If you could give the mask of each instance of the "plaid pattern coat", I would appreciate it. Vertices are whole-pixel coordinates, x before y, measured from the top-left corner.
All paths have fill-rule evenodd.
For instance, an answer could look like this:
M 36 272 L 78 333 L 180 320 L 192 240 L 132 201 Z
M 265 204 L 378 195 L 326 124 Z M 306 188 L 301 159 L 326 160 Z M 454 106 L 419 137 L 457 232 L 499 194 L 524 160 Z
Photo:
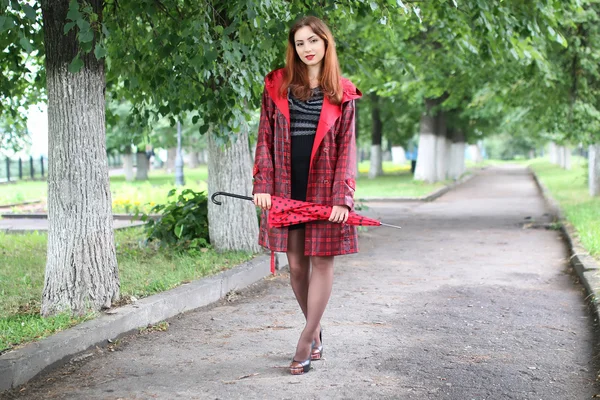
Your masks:
M 343 78 L 343 97 L 341 105 L 332 105 L 325 95 L 312 151 L 306 201 L 326 205 L 346 205 L 353 211 L 356 171 L 355 118 L 355 107 L 354 100 L 361 97 L 361 92 L 348 80 Z M 253 174 L 254 180 L 253 193 L 267 193 L 285 198 L 291 198 L 291 150 L 290 117 L 288 99 L 279 95 L 279 91 L 283 77 L 283 68 L 269 73 L 265 79 L 260 122 Z M 322 221 L 305 224 L 305 256 L 329 256 L 356 253 L 358 250 L 356 226 Z M 273 251 L 287 252 L 288 228 L 268 228 L 266 211 L 262 213 L 259 244 Z

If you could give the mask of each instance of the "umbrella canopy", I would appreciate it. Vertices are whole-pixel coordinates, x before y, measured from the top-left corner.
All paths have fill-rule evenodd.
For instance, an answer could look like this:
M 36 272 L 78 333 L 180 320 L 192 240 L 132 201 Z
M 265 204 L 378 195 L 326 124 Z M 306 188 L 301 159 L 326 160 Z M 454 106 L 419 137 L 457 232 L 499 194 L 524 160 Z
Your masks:
M 328 206 L 307 202 L 283 198 L 276 196 L 271 196 L 272 206 L 268 213 L 268 225 L 274 227 L 282 227 L 309 222 L 320 221 L 327 221 L 332 213 L 332 206 Z M 360 226 L 386 226 L 400 229 L 400 227 L 383 223 L 377 220 L 363 216 L 351 211 L 345 224 Z M 225 192 L 216 192 L 210 197 L 214 204 L 221 205 L 221 202 L 217 201 L 214 197 L 221 195 L 247 200 L 253 201 L 253 197 L 239 195 Z M 271 264 L 271 272 L 274 273 L 274 254 L 272 251 Z
M 277 227 L 283 227 L 303 223 L 317 221 L 327 221 L 332 213 L 332 207 L 306 202 L 282 198 L 275 196 L 271 196 L 272 205 L 268 215 L 268 222 L 270 226 Z M 380 221 L 362 216 L 354 212 L 349 212 L 348 218 L 346 224 L 352 225 L 369 226 L 379 226 L 383 224 Z

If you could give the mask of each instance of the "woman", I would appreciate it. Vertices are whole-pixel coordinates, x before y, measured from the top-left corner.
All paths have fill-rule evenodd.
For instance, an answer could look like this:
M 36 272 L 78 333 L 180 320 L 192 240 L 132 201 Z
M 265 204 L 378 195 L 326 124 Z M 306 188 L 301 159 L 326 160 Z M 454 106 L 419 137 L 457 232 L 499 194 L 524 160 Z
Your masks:
M 362 95 L 349 80 L 341 77 L 334 40 L 330 31 L 320 19 L 310 16 L 301 19 L 294 24 L 289 33 L 285 68 L 274 71 L 266 76 L 254 169 L 254 203 L 264 210 L 260 232 L 259 243 L 273 251 L 286 252 L 290 266 L 291 286 L 306 319 L 306 325 L 300 336 L 290 368 L 291 374 L 301 374 L 310 370 L 311 360 L 319 360 L 323 353 L 320 322 L 332 290 L 334 256 L 358 252 L 356 227 L 344 224 L 354 204 L 356 156 L 354 130 L 354 101 Z M 309 223 L 283 228 L 267 227 L 266 210 L 271 208 L 271 195 L 333 206 L 329 221 Z

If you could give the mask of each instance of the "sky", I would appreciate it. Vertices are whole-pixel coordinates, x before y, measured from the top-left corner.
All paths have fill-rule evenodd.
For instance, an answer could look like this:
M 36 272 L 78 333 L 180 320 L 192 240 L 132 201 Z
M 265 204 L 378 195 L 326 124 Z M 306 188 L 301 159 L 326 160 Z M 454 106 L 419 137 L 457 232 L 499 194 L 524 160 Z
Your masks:
M 28 156 L 38 157 L 42 155 L 47 156 L 48 152 L 48 125 L 46 109 L 47 109 L 46 104 L 39 104 L 41 105 L 31 106 L 28 110 L 28 116 L 27 127 L 31 137 L 31 149 L 18 153 L 17 156 L 27 157 Z

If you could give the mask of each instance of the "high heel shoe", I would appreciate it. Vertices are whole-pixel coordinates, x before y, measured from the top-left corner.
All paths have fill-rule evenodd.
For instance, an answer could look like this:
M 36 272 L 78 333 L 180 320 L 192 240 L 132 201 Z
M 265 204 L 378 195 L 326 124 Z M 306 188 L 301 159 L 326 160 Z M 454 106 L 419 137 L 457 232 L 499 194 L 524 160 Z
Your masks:
M 318 346 L 313 346 L 313 347 L 311 351 L 311 359 L 312 361 L 316 361 L 321 360 L 323 352 L 322 332 L 322 328 L 319 333 L 320 343 L 322 343 Z
M 290 366 L 290 373 L 293 375 L 301 375 L 310 371 L 311 365 L 311 358 L 308 359 L 303 361 L 298 361 L 294 359 L 293 358 L 292 363 Z M 299 365 L 294 365 L 292 364 L 296 363 Z M 298 370 L 302 369 L 302 371 L 301 372 Z

